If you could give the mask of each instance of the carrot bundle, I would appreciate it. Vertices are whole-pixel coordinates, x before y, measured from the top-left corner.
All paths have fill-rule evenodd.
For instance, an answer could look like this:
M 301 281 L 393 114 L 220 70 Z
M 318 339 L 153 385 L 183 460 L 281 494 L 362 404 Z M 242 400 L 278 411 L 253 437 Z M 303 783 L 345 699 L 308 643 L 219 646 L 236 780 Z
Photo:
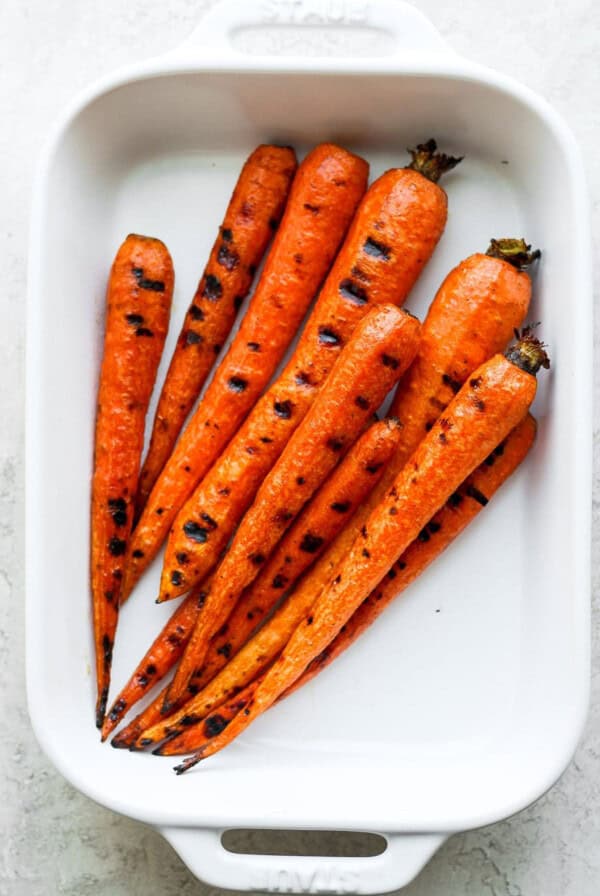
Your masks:
M 168 692 L 165 709 L 184 698 L 194 671 L 202 666 L 210 639 L 227 619 L 242 591 L 256 576 L 259 569 L 304 504 L 315 492 L 338 461 L 340 453 L 356 439 L 371 414 L 411 362 L 418 347 L 420 324 L 415 318 L 391 305 L 380 305 L 367 314 L 340 355 L 317 399 L 289 442 L 275 466 L 261 485 L 254 503 L 244 518 L 229 549 L 215 575 L 201 613 Z
M 479 367 L 459 391 L 439 420 L 433 426 L 393 483 L 385 498 L 372 513 L 347 554 L 335 570 L 333 579 L 318 597 L 308 616 L 297 627 L 280 657 L 272 667 L 242 713 L 236 716 L 225 730 L 177 768 L 179 774 L 201 759 L 222 749 L 291 686 L 307 667 L 326 647 L 425 525 L 475 467 L 483 461 L 524 415 L 536 393 L 535 375 L 541 366 L 550 366 L 542 345 L 527 333 L 503 356 L 497 355 Z
M 437 154 L 433 142 L 414 151 L 414 160 L 408 168 L 389 170 L 374 182 L 362 201 L 343 246 L 336 259 L 294 353 L 284 372 L 257 404 L 247 420 L 177 515 L 167 545 L 160 590 L 160 600 L 174 598 L 202 580 L 215 564 L 238 523 L 252 501 L 257 490 L 313 402 L 340 351 L 371 306 L 384 303 L 402 304 L 433 252 L 444 229 L 447 216 L 447 194 L 434 182 L 460 160 Z
M 534 418 L 528 415 L 450 497 L 391 568 L 383 579 L 357 609 L 328 646 L 315 657 L 295 683 L 283 693 L 279 699 L 285 698 L 311 680 L 353 644 L 365 630 L 373 624 L 387 606 L 396 598 L 440 555 L 483 509 L 498 489 L 512 474 L 529 452 L 535 438 L 536 426 Z M 181 729 L 176 728 L 165 743 L 153 752 L 158 755 L 181 755 L 198 749 L 223 730 L 240 710 L 245 708 L 264 677 L 259 675 L 233 699 L 224 703 L 202 721 Z
M 91 581 L 97 685 L 96 724 L 101 727 L 105 712 L 109 686 L 112 655 L 120 599 L 124 557 L 132 525 L 133 503 L 137 488 L 146 414 L 167 332 L 174 282 L 173 265 L 167 248 L 158 239 L 130 234 L 119 248 L 111 269 L 106 297 L 107 307 L 103 356 L 99 384 L 95 433 L 91 512 Z
M 201 681 L 192 682 L 198 689 L 224 665 L 228 658 L 235 653 L 283 594 L 282 588 L 290 587 L 340 530 L 359 504 L 379 480 L 385 464 L 393 452 L 399 436 L 395 421 L 385 420 L 372 425 L 349 451 L 285 536 L 271 559 L 263 568 L 256 581 L 257 589 L 251 588 L 241 601 L 225 632 L 221 631 L 211 644 L 211 662 L 204 670 Z M 105 720 L 102 735 L 104 740 L 132 706 L 147 693 L 150 688 L 165 676 L 181 656 L 188 641 L 210 585 L 210 579 L 204 587 L 194 589 L 175 611 L 142 659 L 128 682 L 115 700 Z M 156 720 L 160 718 L 162 699 L 157 701 Z M 154 716 L 149 722 L 146 714 L 147 727 L 154 723 Z
M 226 356 L 217 369 L 199 406 L 186 427 L 152 491 L 131 539 L 122 594 L 128 595 L 137 580 L 156 555 L 177 512 L 235 432 L 273 374 L 307 309 L 326 274 L 366 187 L 368 167 L 365 161 L 334 145 L 322 144 L 310 153 L 299 167 L 280 226 L 248 310 Z M 198 540 L 207 529 L 201 527 L 193 532 Z
M 289 147 L 261 145 L 252 153 L 243 166 L 207 264 L 185 317 L 173 356 L 161 391 L 155 416 L 148 451 L 141 471 L 136 502 L 136 518 L 140 515 L 154 484 L 171 453 L 184 423 L 229 333 L 241 303 L 249 291 L 254 274 L 261 261 L 272 233 L 278 226 L 296 167 L 295 152 Z
M 405 589 L 454 539 L 483 508 L 499 487 L 513 472 L 528 452 L 535 435 L 535 421 L 528 415 L 462 484 L 450 497 L 440 511 L 434 515 L 383 579 L 356 611 L 331 643 L 311 663 L 290 691 L 312 677 L 344 650 L 373 622 L 388 603 Z M 167 736 L 174 737 L 185 729 L 194 730 L 200 739 L 198 723 L 233 696 L 238 694 L 268 668 L 284 648 L 295 629 L 311 612 L 318 595 L 333 578 L 330 558 L 326 553 L 271 618 L 206 686 L 177 712 L 166 718 L 157 715 L 140 719 L 140 725 L 131 733 L 132 743 L 137 737 L 140 747 L 155 744 Z

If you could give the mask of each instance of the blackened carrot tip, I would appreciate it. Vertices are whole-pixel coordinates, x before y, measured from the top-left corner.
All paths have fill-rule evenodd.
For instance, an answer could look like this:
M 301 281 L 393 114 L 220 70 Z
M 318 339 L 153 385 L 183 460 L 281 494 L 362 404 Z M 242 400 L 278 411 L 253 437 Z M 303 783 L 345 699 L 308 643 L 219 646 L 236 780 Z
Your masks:
M 188 758 L 178 765 L 173 769 L 178 776 L 186 772 L 197 764 L 203 759 L 202 755 L 196 754 Z
M 518 341 L 508 349 L 505 355 L 507 359 L 521 369 L 535 376 L 541 367 L 548 369 L 550 366 L 550 360 L 546 352 L 544 343 L 535 337 L 531 331 L 531 327 L 525 327 L 520 334 L 516 330 L 515 333 Z
M 430 139 L 424 143 L 418 144 L 416 148 L 406 150 L 410 153 L 412 160 L 406 167 L 410 169 L 415 170 L 434 183 L 437 183 L 441 176 L 454 168 L 462 161 L 464 157 L 454 157 L 441 153 L 437 153 L 437 143 L 434 139 Z
M 129 744 L 125 742 L 116 735 L 110 742 L 111 746 L 116 749 L 129 749 Z
M 108 685 L 102 689 L 102 690 L 98 697 L 96 705 L 96 727 L 101 730 L 103 726 L 106 713 L 108 694 Z
M 541 257 L 541 251 L 538 249 L 531 251 L 531 245 L 527 243 L 524 239 L 510 238 L 504 238 L 496 239 L 492 238 L 489 246 L 486 252 L 486 255 L 506 261 L 518 270 L 522 270 L 528 267 Z

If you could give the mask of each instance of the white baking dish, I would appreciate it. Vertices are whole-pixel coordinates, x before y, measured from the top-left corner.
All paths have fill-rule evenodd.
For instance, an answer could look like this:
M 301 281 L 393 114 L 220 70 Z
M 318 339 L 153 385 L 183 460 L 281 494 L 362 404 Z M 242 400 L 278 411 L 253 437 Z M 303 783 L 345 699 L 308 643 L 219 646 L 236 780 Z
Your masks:
M 585 721 L 588 688 L 591 365 L 591 298 L 587 208 L 580 156 L 567 128 L 547 104 L 509 79 L 457 57 L 419 12 L 398 2 L 262 2 L 221 3 L 178 50 L 105 79 L 76 100 L 55 130 L 41 162 L 34 203 L 29 296 L 27 488 L 27 670 L 30 713 L 39 742 L 62 773 L 84 793 L 115 810 L 158 826 L 193 871 L 209 883 L 234 888 L 370 893 L 393 889 L 409 881 L 448 834 L 506 817 L 536 798 L 563 773 Z M 468 532 L 353 648 L 313 683 L 259 720 L 238 743 L 181 779 L 172 775 L 172 760 L 116 751 L 100 744 L 93 722 L 92 644 L 88 602 L 88 514 L 94 407 L 106 275 L 115 249 L 129 230 L 163 237 L 174 255 L 177 277 L 171 346 L 242 159 L 258 142 L 275 138 L 303 150 L 322 139 L 335 139 L 368 155 L 374 173 L 405 160 L 404 147 L 434 135 L 445 149 L 466 154 L 465 163 L 446 179 L 451 212 L 444 240 L 408 303 L 421 316 L 444 274 L 461 258 L 486 246 L 490 236 L 523 235 L 545 254 L 536 278 L 533 319 L 541 319 L 553 362 L 552 374 L 542 376 L 535 408 L 541 431 L 530 459 Z M 232 826 L 370 830 L 384 833 L 389 847 L 380 857 L 336 859 L 234 855 L 222 849 L 219 833 Z M 123 613 L 116 645 L 113 683 L 120 685 L 172 607 L 153 605 L 158 569 L 153 569 Z M 313 55 L 285 56 L 298 45 L 292 23 Z M 238 48 L 266 44 L 273 55 L 246 54 Z M 366 45 L 373 58 L 357 55 Z

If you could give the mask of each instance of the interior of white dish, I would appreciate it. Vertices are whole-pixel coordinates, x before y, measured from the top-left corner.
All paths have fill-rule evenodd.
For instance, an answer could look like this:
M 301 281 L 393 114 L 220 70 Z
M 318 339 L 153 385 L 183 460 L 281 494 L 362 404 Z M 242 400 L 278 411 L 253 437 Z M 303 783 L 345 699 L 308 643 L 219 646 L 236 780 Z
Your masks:
M 585 702 L 585 644 L 581 639 L 584 596 L 579 593 L 580 522 L 575 515 L 579 421 L 576 401 L 578 341 L 573 312 L 577 302 L 576 240 L 580 238 L 569 159 L 547 120 L 519 99 L 475 81 L 430 76 L 195 73 L 146 78 L 111 90 L 86 106 L 62 133 L 42 184 L 40 228 L 34 250 L 30 356 L 31 421 L 28 541 L 30 705 L 38 737 L 62 771 L 82 789 L 104 803 L 150 821 L 256 824 L 286 808 L 286 823 L 448 830 L 501 816 L 539 794 L 562 769 L 578 731 Z M 96 382 L 101 349 L 104 293 L 109 264 L 121 240 L 131 231 L 161 236 L 171 250 L 177 271 L 174 311 L 161 377 L 243 158 L 260 141 L 292 143 L 301 153 L 319 140 L 337 140 L 367 156 L 373 176 L 408 159 L 405 148 L 431 136 L 466 160 L 445 180 L 450 206 L 447 233 L 406 305 L 421 317 L 444 275 L 465 255 L 485 249 L 491 236 L 524 236 L 544 253 L 535 277 L 531 320 L 541 320 L 554 368 L 541 376 L 535 412 L 539 422 L 538 444 L 520 471 L 463 536 L 350 651 L 312 683 L 257 722 L 237 744 L 181 779 L 171 773 L 173 761 L 101 747 L 93 721 L 93 666 L 88 583 L 89 494 Z M 154 605 L 159 566 L 155 564 L 123 611 L 115 647 L 113 696 L 175 605 Z

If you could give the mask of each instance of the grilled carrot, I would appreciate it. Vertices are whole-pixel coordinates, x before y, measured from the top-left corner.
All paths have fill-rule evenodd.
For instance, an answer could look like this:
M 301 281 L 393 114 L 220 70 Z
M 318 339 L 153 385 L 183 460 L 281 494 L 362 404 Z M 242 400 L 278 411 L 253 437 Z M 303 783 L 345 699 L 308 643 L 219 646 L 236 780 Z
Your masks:
M 398 442 L 399 434 L 397 424 L 392 418 L 373 424 L 361 437 L 331 474 L 285 535 L 254 581 L 243 594 L 230 617 L 211 641 L 201 676 L 192 678 L 194 686 L 199 689 L 214 677 L 231 656 L 235 654 L 281 598 L 332 541 L 378 481 Z
M 278 226 L 296 167 L 295 152 L 289 147 L 261 145 L 248 158 L 242 169 L 205 269 L 185 318 L 161 392 L 154 420 L 150 443 L 140 476 L 136 505 L 136 518 L 140 515 L 154 484 L 170 455 L 187 416 L 197 398 L 234 321 L 236 313 L 249 290 L 255 272 L 261 261 L 272 233 Z
M 302 675 L 278 699 L 284 699 L 318 674 L 353 644 L 368 627 L 373 624 L 386 607 L 408 587 L 452 542 L 479 513 L 525 458 L 534 441 L 536 429 L 535 419 L 528 414 L 453 494 L 391 568 L 383 579 L 357 609 L 330 644 L 314 658 Z M 234 699 L 230 700 L 208 715 L 205 720 L 188 726 L 180 726 L 181 734 L 171 734 L 166 742 L 152 752 L 159 755 L 181 755 L 199 749 L 209 740 L 221 732 L 241 710 L 245 708 L 264 677 L 264 672 L 243 689 Z
M 503 351 L 516 329 L 521 327 L 527 313 L 531 297 L 531 280 L 525 269 L 540 255 L 539 251 L 532 252 L 524 240 L 492 240 L 487 254 L 476 253 L 463 261 L 447 276 L 434 299 L 423 326 L 423 338 L 415 362 L 399 384 L 391 411 L 402 423 L 401 441 L 394 463 L 396 473 L 473 370 L 494 354 Z
M 355 642 L 358 638 L 381 614 L 386 607 L 410 585 L 461 533 L 488 503 L 495 493 L 526 457 L 535 439 L 536 421 L 528 414 L 450 497 L 390 569 L 382 580 L 352 615 L 329 645 L 314 658 L 304 672 L 282 696 L 287 696 L 310 680 Z
M 158 240 L 133 234 L 128 236 L 118 251 L 111 269 L 106 298 L 107 306 L 103 356 L 99 384 L 95 436 L 91 512 L 91 578 L 97 687 L 96 724 L 101 727 L 106 708 L 123 570 L 123 559 L 131 530 L 134 498 L 137 488 L 146 414 L 168 327 L 174 280 L 172 260 L 165 245 Z
M 161 585 L 161 600 L 179 595 L 203 579 L 218 560 L 241 517 L 249 507 L 259 487 L 311 405 L 347 339 L 372 305 L 385 303 L 402 304 L 434 249 L 444 229 L 447 216 L 447 196 L 434 181 L 459 160 L 435 153 L 435 144 L 418 149 L 411 167 L 387 171 L 368 190 L 291 359 L 283 373 L 257 404 L 230 444 L 177 515 L 168 541 Z M 195 536 L 200 530 L 206 534 L 202 540 Z M 205 525 L 208 519 L 216 525 Z
M 535 375 L 541 366 L 550 366 L 542 345 L 528 333 L 504 356 L 497 355 L 479 367 L 460 390 L 401 471 L 384 499 L 373 512 L 347 554 L 337 568 L 333 579 L 318 597 L 309 614 L 296 629 L 278 660 L 273 665 L 243 712 L 235 717 L 225 730 L 177 768 L 178 774 L 227 745 L 294 683 L 316 656 L 321 653 L 436 512 L 474 469 L 488 456 L 525 414 L 535 395 L 536 387 Z
M 417 349 L 420 325 L 417 319 L 392 305 L 379 305 L 367 314 L 340 355 L 319 395 L 260 488 L 254 503 L 244 518 L 228 551 L 216 572 L 202 610 L 169 689 L 164 711 L 184 698 L 195 670 L 203 664 L 210 639 L 227 619 L 242 591 L 256 576 L 260 567 L 303 506 L 312 496 L 338 461 L 341 452 L 356 439 L 371 414 L 411 362 Z
M 365 190 L 368 168 L 365 161 L 334 145 L 322 144 L 312 151 L 299 167 L 281 223 L 248 310 L 227 354 L 215 372 L 202 401 L 186 427 L 152 491 L 132 537 L 123 589 L 126 596 L 155 556 L 177 512 L 235 432 L 273 374 L 329 267 Z M 193 534 L 198 541 L 205 537 L 206 528 L 198 527 Z
M 106 716 L 102 728 L 102 740 L 105 740 L 132 707 L 148 693 L 150 689 L 170 671 L 181 656 L 193 630 L 199 610 L 205 599 L 206 591 L 201 586 L 192 590 L 167 621 L 139 663 L 127 683 L 118 694 Z M 149 720 L 146 725 L 152 724 Z
M 205 719 L 183 730 L 180 734 L 172 735 L 160 746 L 152 752 L 157 755 L 184 755 L 196 750 L 209 740 L 221 732 L 237 714 L 245 708 L 262 681 L 263 676 L 259 676 L 242 690 L 237 696 L 221 705 L 215 712 L 211 712 Z

